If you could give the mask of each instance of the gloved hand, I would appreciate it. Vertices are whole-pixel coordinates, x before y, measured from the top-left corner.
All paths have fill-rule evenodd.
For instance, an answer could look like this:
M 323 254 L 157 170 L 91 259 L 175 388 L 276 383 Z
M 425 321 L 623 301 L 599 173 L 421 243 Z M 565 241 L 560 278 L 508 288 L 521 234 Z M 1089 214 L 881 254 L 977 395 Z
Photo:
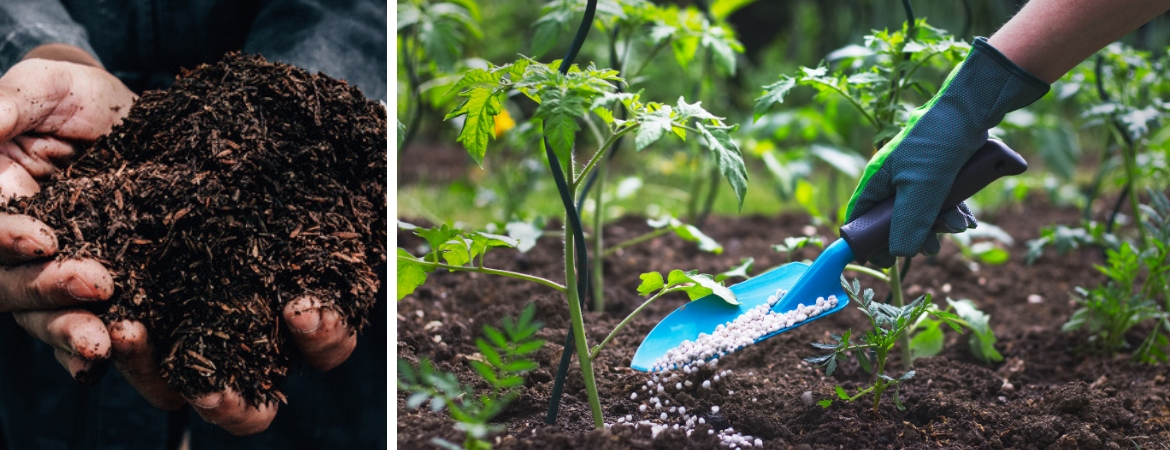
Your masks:
M 882 267 L 894 265 L 894 256 L 912 256 L 918 253 L 936 254 L 941 246 L 932 229 L 937 217 L 941 219 L 953 233 L 976 227 L 975 219 L 965 204 L 947 211 L 939 211 L 961 167 L 987 141 L 989 129 L 997 125 L 1007 113 L 1031 104 L 1049 91 L 1049 85 L 1011 62 L 983 38 L 976 38 L 966 59 L 952 71 L 937 94 L 928 103 L 913 111 L 905 128 L 877 152 L 867 166 L 848 206 L 846 216 L 849 222 L 893 195 L 896 199 L 892 216 L 889 249 L 870 256 L 870 262 Z

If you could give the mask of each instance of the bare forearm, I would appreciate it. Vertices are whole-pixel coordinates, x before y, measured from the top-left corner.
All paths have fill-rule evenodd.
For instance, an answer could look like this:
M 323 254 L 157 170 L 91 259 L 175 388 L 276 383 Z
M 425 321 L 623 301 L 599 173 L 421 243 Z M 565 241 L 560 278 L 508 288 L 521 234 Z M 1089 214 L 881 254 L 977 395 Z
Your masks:
M 1170 9 L 1170 0 L 1031 0 L 987 41 L 1016 64 L 1049 83 L 1055 81 L 1092 54 Z

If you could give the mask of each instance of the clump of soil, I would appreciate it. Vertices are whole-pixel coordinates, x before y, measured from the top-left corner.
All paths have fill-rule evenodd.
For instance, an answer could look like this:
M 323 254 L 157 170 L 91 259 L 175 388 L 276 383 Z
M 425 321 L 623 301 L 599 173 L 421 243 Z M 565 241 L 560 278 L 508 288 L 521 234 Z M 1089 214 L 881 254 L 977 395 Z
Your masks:
M 146 92 L 135 105 L 126 119 L 38 195 L 9 202 L 8 211 L 38 217 L 57 232 L 61 258 L 96 258 L 112 271 L 116 284 L 114 297 L 101 317 L 110 323 L 127 318 L 144 322 L 162 365 L 162 374 L 173 389 L 190 396 L 232 388 L 253 405 L 284 400 L 277 386 L 292 361 L 279 321 L 284 304 L 308 295 L 339 311 L 356 331 L 365 325 L 381 281 L 374 269 L 386 260 L 386 123 L 384 106 L 365 99 L 357 88 L 319 73 L 314 75 L 289 65 L 269 63 L 259 56 L 229 54 L 223 61 L 184 72 L 170 90 Z

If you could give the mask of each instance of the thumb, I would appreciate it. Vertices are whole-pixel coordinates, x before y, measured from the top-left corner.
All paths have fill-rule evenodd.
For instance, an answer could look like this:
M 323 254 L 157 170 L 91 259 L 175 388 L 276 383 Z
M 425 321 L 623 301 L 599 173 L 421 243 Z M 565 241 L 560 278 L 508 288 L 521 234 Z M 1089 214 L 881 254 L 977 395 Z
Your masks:
M 30 59 L 13 66 L 0 80 L 0 142 L 8 141 L 21 134 L 36 130 L 55 112 L 65 97 L 69 95 L 73 81 L 72 73 L 64 67 L 67 63 L 36 59 Z

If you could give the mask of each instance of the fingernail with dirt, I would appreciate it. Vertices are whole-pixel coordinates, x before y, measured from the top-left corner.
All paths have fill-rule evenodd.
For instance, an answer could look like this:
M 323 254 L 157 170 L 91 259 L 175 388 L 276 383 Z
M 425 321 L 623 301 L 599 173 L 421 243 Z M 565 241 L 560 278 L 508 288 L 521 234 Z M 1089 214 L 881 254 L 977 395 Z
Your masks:
M 213 393 L 192 400 L 191 403 L 195 406 L 202 409 L 211 409 L 219 406 L 224 396 L 220 393 Z
M 99 300 L 101 296 L 101 292 L 97 289 L 96 285 L 92 285 L 78 277 L 74 276 L 62 283 L 70 296 L 76 299 L 84 301 L 94 301 Z
M 37 242 L 31 239 L 22 237 L 14 240 L 13 246 L 18 253 L 27 257 L 38 257 L 43 256 L 47 253 L 42 246 Z
M 293 331 L 303 334 L 313 333 L 319 329 L 321 325 L 321 311 L 317 308 L 311 307 L 300 310 L 294 313 L 297 321 L 290 321 L 290 325 Z M 296 322 L 296 326 L 291 324 Z

